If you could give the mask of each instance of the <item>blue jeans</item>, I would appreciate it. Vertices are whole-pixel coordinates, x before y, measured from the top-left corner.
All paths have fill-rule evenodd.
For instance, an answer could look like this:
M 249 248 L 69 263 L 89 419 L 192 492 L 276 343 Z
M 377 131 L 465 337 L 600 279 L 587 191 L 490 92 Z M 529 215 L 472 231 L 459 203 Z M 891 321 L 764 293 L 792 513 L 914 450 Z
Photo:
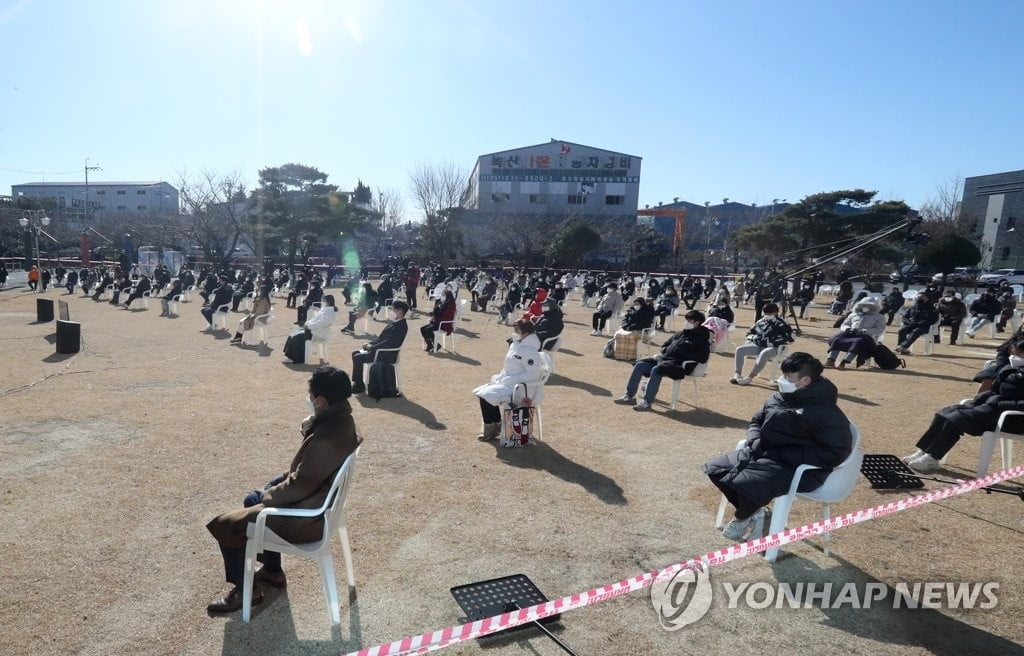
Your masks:
M 642 378 L 646 377 L 650 378 L 644 397 L 645 402 L 651 403 L 656 398 L 664 373 L 661 369 L 659 364 L 645 360 L 641 360 L 636 362 L 628 382 L 627 383 L 626 394 L 631 397 L 635 396 L 640 382 Z

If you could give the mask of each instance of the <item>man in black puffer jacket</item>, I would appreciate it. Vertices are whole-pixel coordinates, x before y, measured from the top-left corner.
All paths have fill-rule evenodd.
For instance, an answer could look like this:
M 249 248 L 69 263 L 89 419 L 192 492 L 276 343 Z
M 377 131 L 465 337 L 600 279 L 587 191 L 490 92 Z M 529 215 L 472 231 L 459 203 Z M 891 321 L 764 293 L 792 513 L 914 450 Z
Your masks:
M 917 443 L 918 451 L 902 459 L 913 469 L 925 473 L 937 470 L 940 466 L 939 462 L 955 445 L 964 433 L 978 436 L 987 431 L 995 431 L 1001 413 L 1008 411 L 1024 411 L 1024 337 L 1016 337 L 1010 345 L 1007 363 L 997 371 L 991 390 L 982 392 L 965 403 L 944 407 L 936 412 L 931 425 Z M 1024 424 L 1019 416 L 1009 416 L 1002 429 L 1012 434 L 1024 432 Z
M 541 342 L 542 346 L 544 350 L 551 351 L 555 344 L 554 342 L 544 345 L 545 341 L 551 338 L 558 337 L 562 332 L 564 328 L 563 312 L 559 309 L 557 301 L 549 298 L 543 303 L 543 314 L 535 322 L 536 333 Z
M 916 298 L 914 305 L 906 311 L 902 320 L 903 324 L 898 333 L 899 343 L 895 350 L 897 354 L 906 355 L 910 353 L 909 349 L 916 339 L 929 333 L 932 326 L 940 320 L 939 314 L 931 298 L 925 293 L 921 291 Z
M 615 403 L 632 404 L 642 378 L 650 377 L 644 397 L 634 406 L 634 410 L 641 411 L 649 410 L 660 386 L 662 376 L 678 381 L 691 373 L 700 364 L 707 363 L 710 355 L 711 332 L 702 325 L 705 319 L 703 313 L 692 309 L 684 315 L 685 323 L 684 329 L 674 335 L 662 346 L 661 353 L 654 357 L 638 360 L 635 364 L 623 397 L 617 399 Z
M 833 468 L 841 464 L 851 453 L 853 439 L 849 421 L 837 405 L 838 392 L 834 384 L 821 376 L 823 365 L 810 354 L 797 352 L 786 358 L 781 366 L 782 374 L 778 381 L 780 391 L 772 395 L 751 421 L 745 445 L 739 450 L 716 456 L 704 464 L 703 470 L 736 509 L 735 517 L 722 532 L 729 539 L 743 540 L 748 533 L 758 538 L 765 525 L 766 512 L 764 507 L 774 498 L 788 493 L 797 466 L 805 464 L 822 468 L 805 471 L 797 489 L 805 493 L 821 486 Z

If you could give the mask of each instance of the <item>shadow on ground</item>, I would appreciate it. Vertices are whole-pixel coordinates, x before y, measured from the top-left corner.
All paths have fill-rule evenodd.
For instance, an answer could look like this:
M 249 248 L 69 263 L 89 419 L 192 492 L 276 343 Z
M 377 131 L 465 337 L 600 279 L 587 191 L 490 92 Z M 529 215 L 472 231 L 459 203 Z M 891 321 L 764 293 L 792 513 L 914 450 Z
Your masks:
M 253 608 L 251 622 L 242 624 L 240 612 L 232 615 L 225 624 L 221 656 L 249 656 L 253 654 L 300 654 L 316 656 L 334 656 L 356 650 L 363 646 L 358 602 L 351 591 L 346 608 L 344 589 L 338 591 L 341 599 L 341 625 L 331 627 L 331 640 L 303 640 L 298 637 L 293 619 L 287 590 L 264 590 L 264 600 L 262 604 Z M 324 606 L 322 620 L 328 624 L 326 604 L 322 591 L 318 588 L 309 592 L 317 595 L 320 605 Z M 313 566 L 308 561 L 303 566 Z
M 410 400 L 404 396 L 380 399 L 379 401 L 365 394 L 354 395 L 361 406 L 368 409 L 373 409 L 390 412 L 412 418 L 420 422 L 427 428 L 433 430 L 446 430 L 447 426 L 439 421 L 429 409 Z
M 825 617 L 821 622 L 825 626 L 886 645 L 901 645 L 914 648 L 936 656 L 954 656 L 1023 653 L 1020 645 L 961 621 L 957 618 L 935 609 L 915 608 L 894 608 L 894 592 L 890 589 L 885 599 L 871 602 L 870 607 L 855 607 L 849 603 L 821 610 Z M 866 595 L 865 584 L 881 582 L 849 562 L 835 556 L 837 567 L 827 570 L 802 557 L 787 553 L 783 550 L 773 568 L 777 580 L 795 585 L 815 583 L 820 591 L 827 582 L 833 584 L 830 599 L 835 599 L 844 583 L 856 583 L 859 598 Z
M 467 364 L 475 366 L 480 366 L 482 362 L 454 352 L 442 350 L 434 354 L 434 357 L 456 361 L 463 364 Z
M 603 396 L 608 397 L 612 396 L 612 392 L 607 389 L 587 382 L 570 379 L 558 374 L 554 373 L 549 377 L 547 385 L 552 385 L 573 388 L 582 390 L 596 396 Z
M 665 409 L 664 417 L 689 425 L 708 428 L 741 429 L 749 428 L 750 419 L 742 419 L 726 415 L 699 407 L 695 407 L 680 399 L 680 403 L 676 410 Z M 662 405 L 659 401 L 658 406 Z
M 506 464 L 516 467 L 546 471 L 567 482 L 579 485 L 605 503 L 613 505 L 625 505 L 627 501 L 620 486 L 611 478 L 568 459 L 545 442 L 539 442 L 536 446 L 519 448 L 502 448 L 497 439 L 490 442 L 496 449 L 496 456 Z

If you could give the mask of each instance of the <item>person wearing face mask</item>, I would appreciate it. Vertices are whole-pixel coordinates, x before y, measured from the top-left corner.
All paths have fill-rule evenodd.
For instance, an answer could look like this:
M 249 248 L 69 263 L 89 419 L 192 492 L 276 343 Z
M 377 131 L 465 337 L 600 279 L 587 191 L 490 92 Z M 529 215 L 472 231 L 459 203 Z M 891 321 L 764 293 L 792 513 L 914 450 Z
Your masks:
M 535 321 L 535 330 L 537 336 L 546 351 L 552 350 L 554 346 L 554 342 L 544 344 L 546 340 L 558 337 L 564 329 L 564 315 L 555 300 L 550 298 L 544 302 L 542 316 Z
M 979 436 L 988 431 L 995 431 L 1001 414 L 1005 411 L 1024 411 L 1024 338 L 1018 337 L 1011 343 L 1007 363 L 999 369 L 990 390 L 980 393 L 965 403 L 944 407 L 937 411 L 929 428 L 916 443 L 917 451 L 903 458 L 904 462 L 914 470 L 924 473 L 932 472 L 940 468 L 940 462 L 964 434 Z M 1020 416 L 1009 416 L 1001 429 L 1009 433 L 1024 433 L 1024 422 Z
M 838 369 L 842 370 L 856 358 L 858 368 L 864 364 L 874 353 L 877 340 L 885 332 L 885 318 L 881 315 L 879 306 L 870 297 L 859 300 L 854 306 L 853 310 L 841 324 L 840 331 L 831 337 L 828 342 L 829 346 L 825 367 L 830 368 L 835 367 L 837 358 L 841 352 L 846 352 L 846 356 L 838 365 Z
M 1001 311 L 996 328 L 997 333 L 1004 332 L 1006 324 L 1011 320 L 1015 313 L 1016 309 L 1016 300 L 1012 291 L 1006 291 L 999 298 L 1001 306 Z
M 899 343 L 894 351 L 899 354 L 906 355 L 910 353 L 910 347 L 920 336 L 929 334 L 933 325 L 939 321 L 939 315 L 929 296 L 923 292 L 918 294 L 914 304 L 903 314 L 902 325 L 898 333 Z
M 637 296 L 634 300 L 632 308 L 625 313 L 620 329 L 613 335 L 613 358 L 620 360 L 636 361 L 637 356 L 637 347 L 644 331 L 648 329 L 654 324 L 655 314 L 652 306 L 645 298 Z
M 957 341 L 961 325 L 967 314 L 967 309 L 964 303 L 956 296 L 952 290 L 946 290 L 937 305 L 937 310 L 940 316 L 940 326 L 949 326 L 951 330 L 949 345 L 955 345 Z M 940 342 L 940 336 L 936 333 L 935 340 L 936 344 Z
M 285 356 L 293 362 L 300 364 L 304 362 L 306 346 L 305 342 L 310 340 L 327 341 L 330 335 L 330 327 L 336 319 L 338 313 L 335 304 L 334 295 L 324 295 L 323 300 L 323 307 L 307 320 L 302 328 L 290 334 L 286 340 L 283 352 Z
M 705 319 L 701 312 L 692 309 L 685 314 L 684 328 L 675 334 L 663 345 L 659 354 L 636 362 L 626 386 L 625 394 L 614 402 L 622 404 L 633 404 L 641 379 L 649 376 L 649 381 L 644 396 L 633 408 L 637 411 L 650 410 L 652 404 L 657 395 L 663 376 L 675 380 L 680 380 L 693 371 L 696 366 L 707 362 L 710 354 L 711 332 L 702 325 Z
M 361 394 L 366 392 L 363 374 L 364 365 L 374 362 L 377 350 L 399 348 L 403 345 L 408 331 L 406 316 L 409 309 L 408 304 L 402 301 L 394 301 L 392 305 L 391 322 L 384 328 L 376 339 L 363 345 L 359 350 L 352 352 L 352 394 Z M 394 364 L 397 360 L 397 352 L 382 353 L 377 361 Z
M 419 329 L 424 341 L 425 351 L 432 352 L 436 350 L 434 336 L 435 332 L 444 332 L 450 335 L 454 329 L 454 319 L 457 307 L 454 295 L 450 290 L 445 290 L 442 296 L 436 300 L 430 321 Z
M 253 308 L 239 323 L 235 334 L 231 340 L 231 343 L 236 344 L 241 342 L 245 331 L 251 330 L 255 327 L 256 317 L 262 317 L 261 322 L 265 326 L 269 318 L 267 315 L 271 312 L 271 304 L 270 295 L 271 287 L 267 285 L 261 288 L 258 295 L 254 301 Z M 180 294 L 180 288 L 176 280 L 175 285 L 169 293 L 171 298 L 176 294 Z M 167 301 L 167 296 L 162 300 L 166 316 L 169 316 L 169 307 Z
M 792 329 L 779 315 L 779 306 L 774 303 L 768 303 L 763 306 L 763 317 L 754 323 L 748 332 L 745 343 L 735 349 L 735 371 L 730 383 L 740 385 L 748 385 L 772 359 L 778 355 L 778 348 L 794 342 Z M 748 376 L 744 377 L 742 371 L 744 360 L 749 357 L 757 359 Z
M 988 291 L 972 303 L 969 310 L 971 315 L 966 327 L 965 333 L 968 337 L 973 339 L 977 331 L 986 324 L 994 322 L 997 315 L 1001 313 L 1002 307 L 994 292 Z
M 882 300 L 882 313 L 887 315 L 887 319 L 886 326 L 891 325 L 896 313 L 904 306 L 906 300 L 902 293 L 897 287 L 893 287 L 888 295 Z
M 814 294 L 813 284 L 808 285 L 806 284 L 794 295 L 793 304 L 799 307 L 799 313 L 798 318 L 802 320 L 805 316 L 806 309 L 814 297 L 815 293 Z
M 331 366 L 320 366 L 311 376 L 303 404 L 310 414 L 301 424 L 302 442 L 287 471 L 275 478 L 262 489 L 251 492 L 243 502 L 243 508 L 228 511 L 212 519 L 206 527 L 217 541 L 223 558 L 226 581 L 234 586 L 227 595 L 210 603 L 206 610 L 215 613 L 233 612 L 241 608 L 245 549 L 248 528 L 264 508 L 317 508 L 322 505 L 339 469 L 360 445 L 361 439 L 357 434 L 350 403 L 351 385 L 346 372 Z M 267 528 L 294 545 L 314 542 L 323 538 L 324 526 L 322 516 L 303 518 L 270 516 L 267 521 Z M 263 602 L 261 587 L 265 585 L 281 588 L 286 587 L 286 577 L 281 567 L 280 553 L 265 550 L 258 558 L 264 566 L 255 572 L 252 604 L 257 605 Z
M 660 297 L 657 301 L 655 313 L 658 318 L 658 330 L 665 330 L 665 324 L 666 318 L 679 308 L 680 301 L 675 289 L 672 287 L 671 282 L 667 282 Z
M 851 453 L 853 439 L 849 421 L 837 405 L 838 391 L 834 384 L 822 376 L 823 365 L 810 354 L 799 352 L 790 355 L 782 362 L 777 391 L 752 418 L 743 447 L 735 451 L 715 456 L 704 464 L 703 471 L 735 508 L 735 518 L 722 530 L 725 537 L 738 541 L 760 537 L 771 521 L 765 507 L 771 500 L 788 492 L 797 467 L 806 464 L 821 468 L 804 471 L 798 487 L 799 492 L 809 492 L 821 486 L 833 468 L 842 463 Z
M 617 285 L 613 283 L 607 286 L 607 291 L 599 303 L 596 311 L 592 316 L 592 322 L 593 330 L 591 335 L 596 336 L 601 335 L 606 325 L 607 319 L 621 311 L 624 305 L 623 297 L 618 291 Z
M 513 325 L 514 335 L 509 341 L 509 346 L 502 370 L 491 378 L 489 383 L 476 388 L 472 391 L 479 399 L 483 426 L 481 434 L 477 436 L 480 441 L 489 441 L 500 436 L 501 414 L 500 404 L 512 402 L 514 394 L 517 402 L 523 397 L 529 398 L 534 406 L 539 406 L 543 395 L 543 387 L 542 383 L 545 374 L 540 351 L 541 342 L 535 333 L 535 325 L 529 320 L 521 319 Z
M 723 319 L 726 323 L 732 325 L 735 321 L 734 313 L 727 300 L 722 300 L 720 299 L 715 307 L 711 308 L 708 314 L 709 317 L 715 317 Z

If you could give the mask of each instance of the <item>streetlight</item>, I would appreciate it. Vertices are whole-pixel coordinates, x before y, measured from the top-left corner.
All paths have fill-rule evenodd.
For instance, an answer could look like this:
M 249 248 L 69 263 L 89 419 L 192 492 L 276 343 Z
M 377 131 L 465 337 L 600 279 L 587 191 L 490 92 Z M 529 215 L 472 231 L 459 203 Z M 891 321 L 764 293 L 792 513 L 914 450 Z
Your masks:
M 41 269 L 39 243 L 39 234 L 43 227 L 49 226 L 50 218 L 46 216 L 44 210 L 30 211 L 26 210 L 23 215 L 19 220 L 19 224 L 22 228 L 31 229 L 34 240 L 34 264 Z M 42 284 L 37 284 L 36 290 L 42 294 Z M 36 212 L 40 216 L 33 216 Z

